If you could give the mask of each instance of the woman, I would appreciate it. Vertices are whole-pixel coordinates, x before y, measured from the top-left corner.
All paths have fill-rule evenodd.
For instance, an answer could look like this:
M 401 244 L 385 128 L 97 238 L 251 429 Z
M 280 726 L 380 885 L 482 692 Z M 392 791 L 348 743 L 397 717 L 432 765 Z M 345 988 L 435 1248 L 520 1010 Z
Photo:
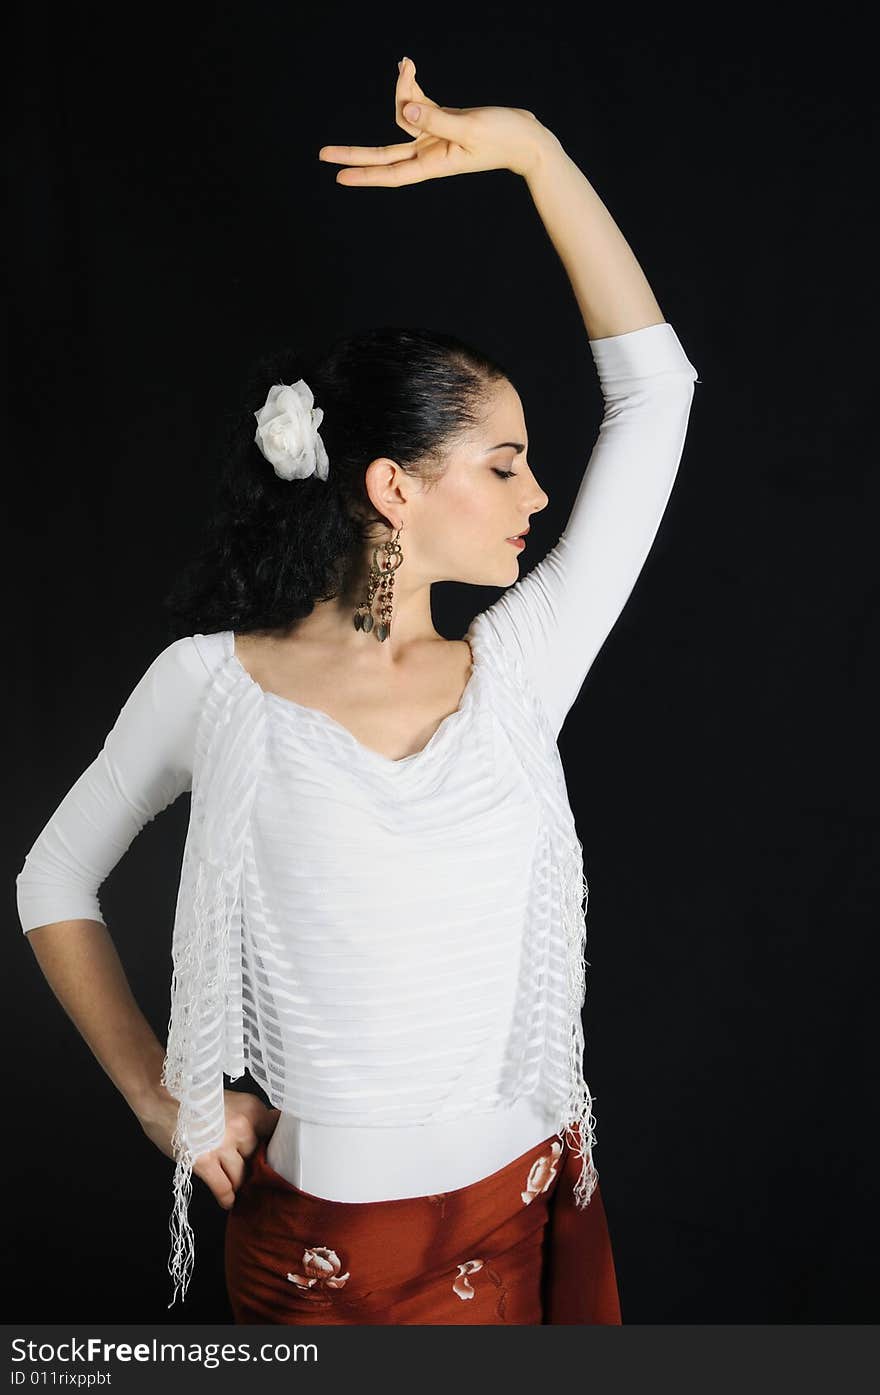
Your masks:
M 442 109 L 424 95 L 406 58 L 396 80 L 395 119 L 412 140 L 384 148 L 324 146 L 319 158 L 344 165 L 337 183 L 388 186 L 505 167 L 523 178 L 573 285 L 604 395 L 605 416 L 565 531 L 546 559 L 517 579 L 529 519 L 549 501 L 530 467 L 523 403 L 506 372 L 452 336 L 387 328 L 337 341 L 324 355 L 263 365 L 233 443 L 207 548 L 168 599 L 180 636 L 157 656 L 127 701 L 100 754 L 67 795 L 32 848 L 17 881 L 21 923 L 50 983 L 156 1146 L 175 1160 L 172 1273 L 185 1294 L 194 1252 L 186 1213 L 193 1172 L 227 1210 L 226 1275 L 235 1321 L 295 1324 L 620 1323 L 614 1266 L 595 1165 L 592 1099 L 582 1072 L 586 882 L 555 740 L 590 667 L 628 597 L 655 537 L 681 459 L 696 374 L 611 215 L 553 134 L 525 109 Z M 171 1022 L 164 1051 L 133 1002 L 99 908 L 97 889 L 142 826 L 186 789 L 193 796 L 175 919 Z M 431 622 L 431 582 L 447 579 L 509 588 L 458 640 L 445 641 Z M 269 1097 L 223 1088 L 248 1070 Z

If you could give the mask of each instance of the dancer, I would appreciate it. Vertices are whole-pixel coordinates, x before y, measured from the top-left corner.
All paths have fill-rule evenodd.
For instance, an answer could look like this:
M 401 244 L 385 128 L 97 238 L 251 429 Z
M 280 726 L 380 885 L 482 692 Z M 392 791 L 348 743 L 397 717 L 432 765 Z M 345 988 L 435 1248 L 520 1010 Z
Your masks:
M 153 1141 L 175 1163 L 170 1272 L 184 1297 L 195 1259 L 187 1211 L 194 1174 L 227 1210 L 225 1266 L 235 1322 L 294 1324 L 621 1323 L 612 1248 L 594 1161 L 596 1119 L 583 1069 L 587 882 L 556 740 L 592 664 L 632 591 L 661 521 L 682 456 L 696 373 L 613 218 L 554 133 L 524 108 L 441 108 L 421 90 L 410 58 L 399 64 L 394 113 L 408 140 L 388 147 L 322 147 L 342 186 L 386 187 L 502 168 L 522 178 L 573 286 L 605 403 L 604 417 L 564 532 L 543 561 L 519 576 L 529 522 L 549 501 L 530 464 L 525 408 L 509 372 L 452 334 L 385 326 L 261 364 L 231 445 L 204 549 L 167 598 L 177 637 L 155 657 L 123 707 L 98 756 L 69 791 L 31 849 L 16 882 L 21 923 L 49 983 Z M 191 809 L 175 916 L 169 1034 L 164 1048 L 136 1007 L 101 913 L 97 890 L 142 827 L 188 789 Z M 433 626 L 430 585 L 442 579 L 507 588 L 455 641 Z M 265 1095 L 224 1086 L 248 1073 Z

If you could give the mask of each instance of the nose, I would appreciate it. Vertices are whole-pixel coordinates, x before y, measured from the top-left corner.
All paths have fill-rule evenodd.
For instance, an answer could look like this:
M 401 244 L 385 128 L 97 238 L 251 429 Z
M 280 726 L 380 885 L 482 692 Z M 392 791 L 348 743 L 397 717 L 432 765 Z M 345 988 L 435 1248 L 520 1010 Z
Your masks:
M 533 488 L 526 501 L 526 509 L 529 514 L 535 513 L 541 511 L 546 508 L 549 502 L 549 496 L 538 483 L 537 479 L 533 477 Z

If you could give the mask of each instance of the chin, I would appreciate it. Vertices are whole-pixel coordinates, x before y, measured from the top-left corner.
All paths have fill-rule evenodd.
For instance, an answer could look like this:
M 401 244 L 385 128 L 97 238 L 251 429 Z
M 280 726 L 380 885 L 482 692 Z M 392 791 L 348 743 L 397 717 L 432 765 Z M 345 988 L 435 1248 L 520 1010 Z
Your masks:
M 510 548 L 511 556 L 505 567 L 498 566 L 492 573 L 480 576 L 468 578 L 467 584 L 482 586 L 506 586 L 517 580 L 520 574 L 520 555 L 515 549 Z

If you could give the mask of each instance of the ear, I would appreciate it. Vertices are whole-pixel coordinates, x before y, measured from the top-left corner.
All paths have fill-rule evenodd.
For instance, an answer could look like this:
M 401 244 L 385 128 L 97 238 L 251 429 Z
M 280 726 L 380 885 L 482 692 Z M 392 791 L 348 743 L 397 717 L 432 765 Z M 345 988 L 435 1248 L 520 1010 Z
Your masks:
M 406 475 L 390 457 L 377 457 L 368 464 L 365 473 L 365 488 L 370 502 L 375 510 L 386 518 L 395 517 L 399 512 L 399 505 L 406 502 L 406 496 L 395 481 L 406 481 Z

